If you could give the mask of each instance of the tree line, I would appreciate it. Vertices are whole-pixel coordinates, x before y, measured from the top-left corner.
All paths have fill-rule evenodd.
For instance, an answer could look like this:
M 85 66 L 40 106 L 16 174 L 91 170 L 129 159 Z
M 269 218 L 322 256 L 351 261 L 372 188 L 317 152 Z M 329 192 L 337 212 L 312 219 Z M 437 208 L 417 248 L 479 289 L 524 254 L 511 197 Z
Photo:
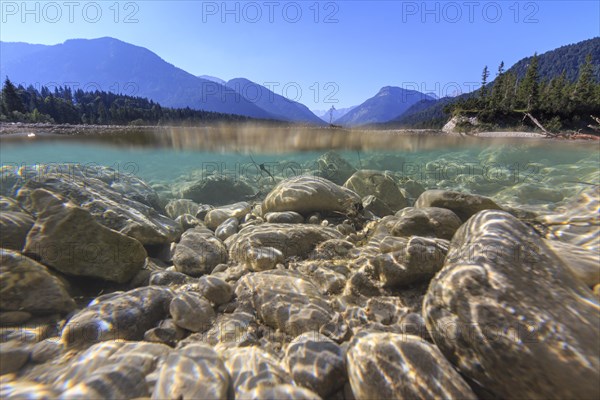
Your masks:
M 21 85 L 15 86 L 7 76 L 0 94 L 0 122 L 17 122 L 67 124 L 128 125 L 182 125 L 189 126 L 207 122 L 226 121 L 248 121 L 252 118 L 242 116 L 182 108 L 167 108 L 149 99 L 101 91 L 94 91 L 86 92 L 80 89 L 74 91 L 69 87 L 58 86 L 52 90 L 44 86 L 39 90 L 30 85 L 26 88 Z
M 444 112 L 459 115 L 477 116 L 481 123 L 498 127 L 520 125 L 525 112 L 533 115 L 543 123 L 548 130 L 556 132 L 565 129 L 585 129 L 592 121 L 591 114 L 600 117 L 600 81 L 595 73 L 591 55 L 587 55 L 585 63 L 581 64 L 577 79 L 571 83 L 564 70 L 560 75 L 545 80 L 540 79 L 537 53 L 531 59 L 523 79 L 519 79 L 516 72 L 505 72 L 503 61 L 499 66 L 493 83 L 488 83 L 490 73 L 486 65 L 483 70 L 480 89 L 472 95 L 458 100 L 445 106 Z

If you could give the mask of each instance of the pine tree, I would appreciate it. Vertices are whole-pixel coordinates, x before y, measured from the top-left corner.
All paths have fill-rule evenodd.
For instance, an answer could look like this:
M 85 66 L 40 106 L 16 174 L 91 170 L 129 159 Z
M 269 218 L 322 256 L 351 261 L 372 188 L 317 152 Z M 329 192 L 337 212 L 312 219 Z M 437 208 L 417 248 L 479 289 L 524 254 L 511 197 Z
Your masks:
M 591 111 L 595 93 L 593 74 L 593 70 L 591 54 L 588 54 L 585 63 L 580 68 L 579 77 L 576 83 L 573 97 L 577 108 L 581 108 L 583 112 Z
M 495 111 L 503 111 L 503 101 L 505 89 L 504 61 L 502 61 L 498 69 L 497 75 L 492 88 L 492 92 L 491 96 L 490 105 L 491 109 Z
M 20 97 L 17 92 L 16 88 L 9 79 L 7 76 L 2 91 L 2 96 L 5 112 L 8 114 L 12 114 L 12 112 L 16 111 L 21 113 L 25 113 L 25 108 Z
M 488 102 L 487 95 L 487 80 L 489 77 L 489 71 L 487 65 L 486 65 L 483 70 L 482 75 L 482 80 L 480 92 L 480 107 L 482 108 L 486 108 Z
M 538 61 L 537 52 L 532 58 L 525 75 L 524 79 L 519 86 L 519 105 L 529 112 L 537 110 L 539 103 L 539 82 Z

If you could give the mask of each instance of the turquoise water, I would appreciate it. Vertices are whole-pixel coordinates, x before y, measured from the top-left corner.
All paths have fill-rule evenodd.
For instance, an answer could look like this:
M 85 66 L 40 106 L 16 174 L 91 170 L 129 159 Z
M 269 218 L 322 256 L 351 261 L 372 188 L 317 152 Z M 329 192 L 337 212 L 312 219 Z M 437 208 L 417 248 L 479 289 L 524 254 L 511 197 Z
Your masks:
M 119 174 L 133 175 L 160 189 L 166 197 L 178 197 L 177 188 L 186 183 L 216 173 L 239 179 L 264 192 L 277 181 L 302 174 L 320 175 L 343 184 L 343 169 L 349 166 L 357 170 L 364 169 L 387 171 L 400 182 L 408 180 L 416 181 L 425 189 L 449 189 L 490 196 L 499 203 L 516 207 L 550 210 L 556 208 L 585 189 L 600 184 L 600 148 L 597 142 L 573 142 L 524 139 L 510 141 L 429 139 L 425 145 L 414 137 L 394 138 L 393 144 L 382 149 L 361 150 L 356 143 L 341 143 L 338 149 L 321 148 L 310 150 L 310 142 L 302 144 L 302 152 L 290 147 L 274 152 L 252 143 L 210 143 L 204 146 L 188 139 L 183 143 L 153 135 L 144 138 L 123 136 L 118 138 L 84 137 L 37 137 L 3 137 L 0 141 L 0 158 L 3 167 L 16 168 L 43 164 L 48 172 L 62 164 L 100 165 L 112 168 Z M 330 162 L 329 158 L 319 161 L 329 151 L 333 151 L 343 159 L 343 165 Z M 266 131 L 265 143 L 282 141 L 276 136 L 270 140 Z

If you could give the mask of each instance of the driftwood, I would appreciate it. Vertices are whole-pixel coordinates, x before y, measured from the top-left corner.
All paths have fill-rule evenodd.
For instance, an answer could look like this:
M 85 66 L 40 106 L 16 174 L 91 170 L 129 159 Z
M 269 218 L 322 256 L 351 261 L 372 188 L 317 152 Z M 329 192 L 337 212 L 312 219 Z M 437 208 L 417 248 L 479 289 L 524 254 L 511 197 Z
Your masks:
M 546 130 L 542 124 L 534 117 L 529 113 L 525 113 L 525 115 L 523 119 L 528 118 L 537 126 L 540 128 L 547 137 L 555 137 L 559 136 L 559 134 L 555 134 L 550 132 Z
M 598 125 L 597 126 L 591 125 L 593 124 L 588 125 L 588 127 L 596 131 L 600 131 L 600 118 L 596 117 L 592 115 L 590 117 L 594 120 L 595 120 Z

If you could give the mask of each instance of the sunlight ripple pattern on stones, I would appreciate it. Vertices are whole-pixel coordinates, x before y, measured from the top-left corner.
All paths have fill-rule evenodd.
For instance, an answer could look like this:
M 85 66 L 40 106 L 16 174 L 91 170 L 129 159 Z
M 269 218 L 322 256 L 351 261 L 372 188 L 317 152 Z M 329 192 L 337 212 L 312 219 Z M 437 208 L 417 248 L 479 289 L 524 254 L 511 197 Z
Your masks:
M 262 213 L 290 211 L 294 211 L 304 215 L 313 212 L 346 212 L 354 208 L 361 203 L 360 197 L 355 193 L 326 179 L 312 176 L 300 176 L 282 181 L 269 193 L 263 202 L 262 207 Z
M 434 340 L 447 358 L 459 368 L 461 372 L 498 396 L 506 398 L 599 398 L 600 358 L 597 351 L 600 340 L 600 306 L 591 291 L 575 277 L 533 229 L 506 212 L 487 210 L 477 214 L 458 230 L 453 239 L 443 268 L 432 281 L 423 304 L 423 313 Z
M 100 224 L 134 238 L 146 245 L 170 243 L 178 238 L 181 232 L 178 225 L 166 216 L 160 214 L 161 210 L 156 193 L 140 179 L 103 167 L 65 164 L 49 166 L 39 165 L 38 168 L 24 167 L 19 170 L 19 179 L 13 189 L 24 209 L 29 210 L 29 192 L 41 188 L 66 197 L 75 204 L 89 211 Z
M 441 399 L 473 400 L 477 398 L 468 385 L 454 369 L 435 346 L 415 336 L 384 333 L 364 333 L 355 337 L 349 346 L 347 357 L 349 379 L 353 393 L 357 400 L 379 400 L 408 398 L 413 399 Z
M 142 339 L 144 332 L 153 327 L 161 320 L 167 317 L 169 304 L 173 296 L 172 290 L 162 287 L 150 286 L 132 290 L 128 292 L 115 293 L 102 302 L 96 300 L 72 317 L 67 323 L 62 333 L 62 339 L 68 347 L 85 346 L 97 342 L 116 339 L 137 340 Z
M 195 399 L 226 399 L 229 385 L 229 375 L 223 362 L 212 348 L 203 344 L 191 344 L 172 351 L 163 363 L 158 372 L 158 378 L 151 399 L 177 399 L 188 400 Z

